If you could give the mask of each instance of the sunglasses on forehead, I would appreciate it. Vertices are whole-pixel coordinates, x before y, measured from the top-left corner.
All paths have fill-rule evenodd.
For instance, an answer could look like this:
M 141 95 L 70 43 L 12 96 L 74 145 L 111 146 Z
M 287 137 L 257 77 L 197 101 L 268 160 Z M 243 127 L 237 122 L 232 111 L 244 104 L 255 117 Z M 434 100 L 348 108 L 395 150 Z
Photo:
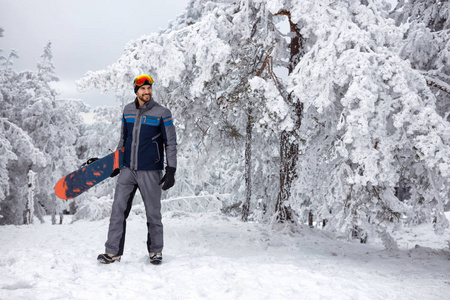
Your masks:
M 147 80 L 151 85 L 153 84 L 153 80 L 151 76 L 147 75 L 141 75 L 137 77 L 136 77 L 134 81 L 134 87 L 143 85 Z

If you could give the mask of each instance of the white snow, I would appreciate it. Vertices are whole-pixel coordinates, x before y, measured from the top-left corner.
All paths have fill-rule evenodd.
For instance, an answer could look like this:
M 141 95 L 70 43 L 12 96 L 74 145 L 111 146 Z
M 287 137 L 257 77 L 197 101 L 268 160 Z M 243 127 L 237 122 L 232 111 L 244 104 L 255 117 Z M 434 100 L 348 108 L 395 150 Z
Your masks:
M 6 300 L 21 299 L 384 299 L 448 299 L 450 292 L 450 252 L 447 243 L 449 236 L 435 236 L 430 226 L 420 226 L 415 229 L 405 230 L 399 243 L 400 251 L 388 252 L 376 243 L 368 245 L 339 240 L 316 229 L 283 227 L 269 228 L 267 224 L 245 223 L 217 212 L 191 213 L 168 211 L 164 213 L 165 235 L 164 263 L 159 266 L 150 265 L 146 251 L 146 225 L 143 216 L 135 211 L 130 215 L 127 227 L 127 238 L 122 261 L 107 265 L 99 264 L 96 260 L 97 255 L 103 252 L 108 225 L 108 218 L 98 221 L 78 221 L 71 223 L 67 215 L 63 225 L 52 225 L 49 220 L 43 224 L 16 226 L 0 226 L 0 242 L 2 253 L 0 257 L 0 299 Z
M 85 124 L 94 124 L 95 122 L 95 112 L 91 111 L 87 112 L 81 112 L 79 113 L 81 117 L 82 117 Z

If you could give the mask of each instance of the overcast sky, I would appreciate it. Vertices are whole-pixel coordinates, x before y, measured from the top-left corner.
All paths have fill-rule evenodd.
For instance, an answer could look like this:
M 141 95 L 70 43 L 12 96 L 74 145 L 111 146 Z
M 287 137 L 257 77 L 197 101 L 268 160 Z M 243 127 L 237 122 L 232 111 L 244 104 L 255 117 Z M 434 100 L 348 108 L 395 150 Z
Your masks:
M 52 42 L 53 63 L 56 69 L 56 75 L 60 80 L 56 88 L 62 92 L 61 97 L 81 99 L 92 106 L 105 105 L 118 105 L 112 92 L 102 96 L 97 90 L 87 93 L 80 93 L 76 91 L 75 81 L 82 77 L 87 71 L 93 71 L 105 69 L 109 65 L 117 61 L 121 54 L 127 42 L 167 27 L 169 21 L 174 19 L 185 10 L 189 0 L 139 1 L 131 0 L 0 0 L 0 26 L 4 29 L 3 36 L 0 40 L 0 48 L 5 56 L 13 49 L 18 51 L 20 58 L 14 61 L 14 67 L 18 72 L 27 69 L 36 71 L 36 66 L 48 41 Z

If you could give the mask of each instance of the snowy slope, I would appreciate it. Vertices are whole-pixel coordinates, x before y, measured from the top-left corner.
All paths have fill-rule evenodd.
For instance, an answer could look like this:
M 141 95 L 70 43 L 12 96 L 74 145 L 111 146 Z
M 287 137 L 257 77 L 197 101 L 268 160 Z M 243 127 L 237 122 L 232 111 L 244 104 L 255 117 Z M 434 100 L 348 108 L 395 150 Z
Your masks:
M 109 221 L 81 221 L 51 226 L 50 222 L 28 226 L 0 226 L 0 300 L 21 299 L 384 299 L 450 299 L 450 251 L 444 242 L 447 237 L 427 238 L 431 246 L 442 249 L 433 249 L 422 246 L 414 248 L 416 241 L 412 240 L 417 233 L 411 231 L 408 238 L 411 249 L 402 249 L 395 253 L 387 252 L 377 245 L 364 245 L 332 239 L 321 232 L 306 227 L 300 228 L 295 232 L 288 228 L 268 228 L 266 224 L 247 223 L 216 213 L 189 213 L 165 212 L 164 217 L 166 244 L 164 254 L 164 263 L 158 267 L 149 264 L 145 245 L 146 230 L 145 221 L 141 215 L 130 215 L 125 252 L 121 262 L 103 266 L 96 262 L 96 256 L 103 251 Z M 428 229 L 420 228 L 421 235 L 430 237 Z

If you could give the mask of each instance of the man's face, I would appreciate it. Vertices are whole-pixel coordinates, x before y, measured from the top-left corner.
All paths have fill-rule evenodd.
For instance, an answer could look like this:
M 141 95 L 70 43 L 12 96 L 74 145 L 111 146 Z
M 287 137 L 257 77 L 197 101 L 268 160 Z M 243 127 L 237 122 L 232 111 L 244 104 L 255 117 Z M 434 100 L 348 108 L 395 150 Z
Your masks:
M 143 85 L 138 89 L 137 94 L 138 99 L 144 103 L 148 102 L 151 99 L 152 95 L 152 86 L 148 85 Z

